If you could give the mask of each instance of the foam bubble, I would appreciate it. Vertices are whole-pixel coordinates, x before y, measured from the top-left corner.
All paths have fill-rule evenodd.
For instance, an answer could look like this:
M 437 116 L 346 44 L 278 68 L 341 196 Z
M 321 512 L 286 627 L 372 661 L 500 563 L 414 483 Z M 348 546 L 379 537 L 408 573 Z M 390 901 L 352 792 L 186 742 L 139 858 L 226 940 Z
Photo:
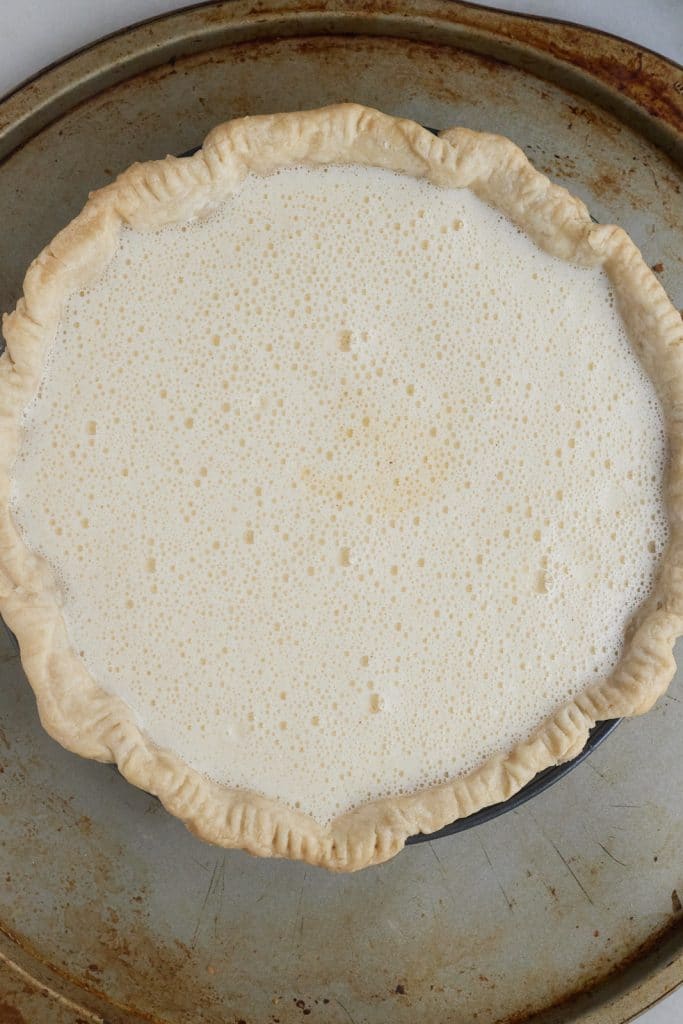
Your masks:
M 147 234 L 125 231 L 117 255 L 101 280 L 70 299 L 38 397 L 26 412 L 24 440 L 14 473 L 14 512 L 28 543 L 49 558 L 63 586 L 69 634 L 98 683 L 127 700 L 148 735 L 214 779 L 276 796 L 323 821 L 372 797 L 409 791 L 461 774 L 524 737 L 555 708 L 614 667 L 628 618 L 648 592 L 667 534 L 661 491 L 665 446 L 660 409 L 621 327 L 607 280 L 600 271 L 570 267 L 540 252 L 513 226 L 474 197 L 376 169 L 338 168 L 285 170 L 267 179 L 253 177 L 208 219 Z

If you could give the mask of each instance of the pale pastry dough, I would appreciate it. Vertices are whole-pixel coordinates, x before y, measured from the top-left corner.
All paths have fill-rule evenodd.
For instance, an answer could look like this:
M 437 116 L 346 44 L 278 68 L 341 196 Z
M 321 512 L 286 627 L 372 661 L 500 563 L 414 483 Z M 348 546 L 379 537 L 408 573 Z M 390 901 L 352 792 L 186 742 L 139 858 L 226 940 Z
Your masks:
M 98 193 L 31 266 L 17 310 L 5 319 L 0 406 L 2 615 L 17 635 L 45 728 L 64 745 L 86 756 L 111 761 L 208 841 L 350 871 L 389 858 L 415 831 L 428 831 L 514 793 L 539 770 L 579 752 L 594 721 L 646 711 L 670 681 L 683 601 L 680 578 L 680 317 L 624 232 L 592 224 L 582 203 L 550 183 L 505 139 L 454 129 L 436 139 L 418 125 L 345 104 L 318 111 L 243 119 L 214 129 L 196 156 L 135 166 Z

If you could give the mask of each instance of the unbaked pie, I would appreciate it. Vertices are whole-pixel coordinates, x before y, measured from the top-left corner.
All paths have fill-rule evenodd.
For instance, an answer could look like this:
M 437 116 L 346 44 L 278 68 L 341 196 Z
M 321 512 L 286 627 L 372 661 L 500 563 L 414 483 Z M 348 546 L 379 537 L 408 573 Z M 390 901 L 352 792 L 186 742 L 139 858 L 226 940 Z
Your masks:
M 0 390 L 1 610 L 16 635 L 44 726 L 63 745 L 85 756 L 111 762 L 207 841 L 349 871 L 390 858 L 407 840 L 513 794 L 540 770 L 577 754 L 596 720 L 645 712 L 669 683 L 683 606 L 681 539 L 682 326 L 680 317 L 623 230 L 593 224 L 583 204 L 539 174 L 509 140 L 455 128 L 437 138 L 416 124 L 352 104 L 315 111 L 247 118 L 215 128 L 194 157 L 135 165 L 98 193 L 31 265 L 17 309 L 5 318 Z

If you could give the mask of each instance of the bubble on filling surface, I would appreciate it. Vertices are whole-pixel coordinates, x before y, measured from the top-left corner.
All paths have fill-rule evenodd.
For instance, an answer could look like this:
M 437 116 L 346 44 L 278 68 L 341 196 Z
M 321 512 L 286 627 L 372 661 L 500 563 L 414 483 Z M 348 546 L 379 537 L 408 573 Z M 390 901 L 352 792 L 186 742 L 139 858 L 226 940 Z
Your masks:
M 125 229 L 117 254 L 100 281 L 70 299 L 38 395 L 25 414 L 23 444 L 14 471 L 13 510 L 27 543 L 51 562 L 64 593 L 64 614 L 75 648 L 101 687 L 126 699 L 146 734 L 219 783 L 252 789 L 310 813 L 322 822 L 375 797 L 414 791 L 467 772 L 530 734 L 553 710 L 614 668 L 625 624 L 648 592 L 668 532 L 661 496 L 665 443 L 660 407 L 625 335 L 604 273 L 572 267 L 541 252 L 512 224 L 466 191 L 450 191 L 376 168 L 287 169 L 267 178 L 251 177 L 208 218 L 143 235 Z

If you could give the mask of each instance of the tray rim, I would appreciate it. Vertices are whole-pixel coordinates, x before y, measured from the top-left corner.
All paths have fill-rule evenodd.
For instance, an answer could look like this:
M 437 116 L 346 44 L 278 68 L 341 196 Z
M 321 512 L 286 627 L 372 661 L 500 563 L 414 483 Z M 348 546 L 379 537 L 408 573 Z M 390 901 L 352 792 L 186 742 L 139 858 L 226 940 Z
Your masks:
M 377 12 L 359 0 L 313 0 L 299 8 L 296 0 L 266 0 L 256 8 L 247 0 L 205 0 L 145 19 L 106 35 L 54 61 L 0 97 L 0 160 L 75 105 L 142 70 L 167 63 L 166 54 L 176 42 L 193 34 L 182 27 L 212 11 L 215 29 L 219 14 L 225 13 L 226 44 L 216 40 L 212 48 L 236 42 L 255 42 L 276 36 L 355 35 L 393 36 L 428 42 L 433 34 L 451 36 L 452 45 L 464 41 L 463 33 L 470 34 L 468 50 L 486 55 L 492 46 L 501 46 L 507 58 L 517 49 L 525 56 L 524 67 L 533 74 L 565 86 L 614 113 L 627 111 L 638 121 L 641 132 L 683 166 L 683 65 L 615 34 L 583 26 L 567 20 L 510 12 L 461 0 L 375 0 Z M 590 49 L 591 42 L 602 41 L 611 50 L 611 60 L 631 54 L 642 71 L 643 57 L 659 91 L 664 90 L 671 108 L 669 117 L 654 114 L 639 103 L 636 85 L 631 79 L 606 81 L 596 72 L 574 65 L 561 54 L 562 47 L 542 47 L 526 41 L 524 29 L 529 25 L 553 31 L 566 49 L 568 39 L 575 49 Z M 197 45 L 186 48 L 183 57 L 207 48 Z M 155 37 L 168 26 L 173 30 L 155 44 Z M 61 105 L 60 101 L 76 92 L 76 99 Z M 301 31 L 297 17 L 305 19 L 307 31 Z M 151 46 L 156 59 L 148 61 Z M 126 45 L 117 53 L 118 44 L 124 40 Z M 240 39 L 243 30 L 252 33 Z M 23 130 L 26 136 L 16 143 Z
M 123 34 L 169 18 L 170 16 L 188 13 L 198 8 L 213 6 L 217 0 L 200 0 L 200 2 L 185 4 L 164 13 L 139 19 L 111 32 L 105 33 L 86 43 L 47 63 L 18 82 L 0 95 L 0 105 L 4 104 L 39 79 L 44 79 L 49 73 L 76 58 Z M 588 26 L 570 19 L 513 11 L 493 5 L 476 3 L 472 0 L 458 0 L 460 6 L 534 22 L 563 26 L 582 31 L 588 30 L 592 36 L 605 37 L 628 46 L 633 46 L 640 50 L 683 72 L 683 61 L 679 62 L 649 47 L 607 30 Z

